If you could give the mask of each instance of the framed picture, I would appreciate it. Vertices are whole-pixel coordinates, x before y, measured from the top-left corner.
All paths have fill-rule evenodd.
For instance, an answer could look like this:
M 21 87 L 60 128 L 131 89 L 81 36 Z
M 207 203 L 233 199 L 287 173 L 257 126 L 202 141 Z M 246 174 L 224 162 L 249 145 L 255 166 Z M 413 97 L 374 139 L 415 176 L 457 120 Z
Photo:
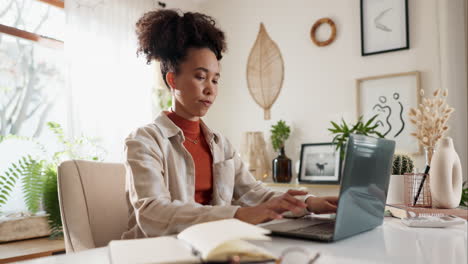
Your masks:
M 408 0 L 381 0 L 377 1 L 373 0 L 360 0 L 361 20 L 361 52 L 362 56 L 370 55 L 400 50 L 409 49 L 408 5 Z
M 409 121 L 408 113 L 410 108 L 416 108 L 420 102 L 420 74 L 417 70 L 413 72 L 400 73 L 362 78 L 357 80 L 357 109 L 358 117 L 362 115 L 365 121 L 377 114 L 376 122 L 379 126 L 376 130 L 382 134 L 385 138 L 395 140 L 397 151 L 412 154 L 421 154 L 421 149 L 417 141 L 411 134 L 416 128 Z
M 336 150 L 336 144 L 332 143 L 318 143 L 314 144 L 302 144 L 301 146 L 300 165 L 298 178 L 300 182 L 318 184 L 339 184 L 340 180 L 341 163 L 339 150 Z

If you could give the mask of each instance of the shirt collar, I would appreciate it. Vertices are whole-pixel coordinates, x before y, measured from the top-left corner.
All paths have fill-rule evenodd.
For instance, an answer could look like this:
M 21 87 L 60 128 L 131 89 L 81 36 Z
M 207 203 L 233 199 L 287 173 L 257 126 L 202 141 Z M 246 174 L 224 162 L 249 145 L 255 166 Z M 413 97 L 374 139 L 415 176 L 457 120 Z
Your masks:
M 154 122 L 160 129 L 164 137 L 169 138 L 173 137 L 179 134 L 184 138 L 183 132 L 177 125 L 172 122 L 162 110 L 155 119 Z M 219 133 L 213 131 L 205 124 L 203 120 L 200 119 L 200 122 L 201 128 L 204 134 L 207 141 L 207 142 L 211 142 L 213 139 L 215 143 L 218 143 L 220 137 Z

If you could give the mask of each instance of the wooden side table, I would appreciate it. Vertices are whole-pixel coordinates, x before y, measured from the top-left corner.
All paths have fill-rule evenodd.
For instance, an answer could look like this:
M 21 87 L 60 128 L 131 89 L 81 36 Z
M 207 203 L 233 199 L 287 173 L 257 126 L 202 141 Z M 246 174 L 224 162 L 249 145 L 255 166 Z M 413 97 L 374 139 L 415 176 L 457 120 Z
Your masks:
M 47 238 L 37 238 L 24 240 L 5 243 L 0 243 L 0 264 L 30 259 L 48 256 L 58 253 L 65 253 L 65 245 L 63 239 L 55 240 L 50 240 L 46 237 Z

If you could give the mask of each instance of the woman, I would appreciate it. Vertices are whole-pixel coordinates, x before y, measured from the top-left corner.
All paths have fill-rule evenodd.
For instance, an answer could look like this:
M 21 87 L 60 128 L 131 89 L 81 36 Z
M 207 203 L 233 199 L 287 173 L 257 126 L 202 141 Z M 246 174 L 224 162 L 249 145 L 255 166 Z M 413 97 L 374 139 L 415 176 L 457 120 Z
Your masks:
M 220 61 L 226 48 L 224 33 L 216 27 L 213 18 L 202 14 L 188 12 L 180 15 L 175 10 L 159 10 L 149 12 L 143 15 L 136 24 L 139 45 L 138 53 L 145 53 L 148 64 L 153 59 L 160 61 L 162 76 L 173 97 L 172 110 L 161 112 L 154 122 L 136 130 L 126 139 L 126 166 L 128 170 L 126 188 L 130 215 L 129 230 L 123 234 L 122 238 L 134 238 L 160 236 L 179 232 L 191 225 L 203 222 L 229 218 L 236 218 L 249 223 L 255 224 L 281 218 L 283 213 L 290 211 L 297 215 L 303 214 L 305 209 L 317 213 L 327 213 L 336 211 L 337 197 L 320 198 L 309 195 L 300 199 L 294 197 L 308 193 L 291 189 L 286 193 L 279 193 L 271 191 L 255 180 L 249 172 L 228 140 L 220 134 L 210 130 L 200 118 L 204 116 L 216 99 L 220 74 Z

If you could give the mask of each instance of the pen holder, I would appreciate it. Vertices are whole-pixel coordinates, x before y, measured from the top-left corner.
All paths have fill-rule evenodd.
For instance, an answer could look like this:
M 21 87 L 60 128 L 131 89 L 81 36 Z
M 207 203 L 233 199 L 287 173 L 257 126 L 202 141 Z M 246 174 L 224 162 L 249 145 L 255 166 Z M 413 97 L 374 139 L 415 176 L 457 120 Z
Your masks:
M 415 207 L 432 208 L 432 200 L 430 191 L 429 187 L 430 175 L 427 173 L 424 182 L 418 197 L 416 204 L 414 204 L 414 200 L 417 195 L 420 188 L 421 183 L 424 178 L 425 173 L 404 173 L 404 182 L 405 196 L 404 194 L 405 205 L 411 207 Z

